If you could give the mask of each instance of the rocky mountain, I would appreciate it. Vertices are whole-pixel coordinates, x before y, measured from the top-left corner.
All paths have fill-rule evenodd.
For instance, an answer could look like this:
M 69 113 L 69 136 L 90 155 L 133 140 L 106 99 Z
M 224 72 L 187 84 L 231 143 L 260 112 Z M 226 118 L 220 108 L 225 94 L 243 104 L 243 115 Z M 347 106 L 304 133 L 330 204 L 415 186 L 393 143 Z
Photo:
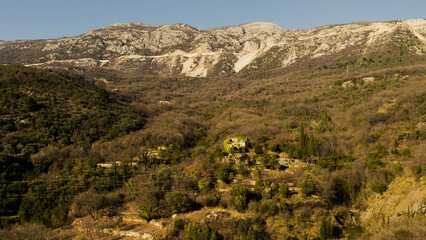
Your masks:
M 381 53 L 403 50 L 410 55 L 423 58 L 426 53 L 426 19 L 400 20 L 388 22 L 365 22 L 327 26 L 303 30 L 285 30 L 274 24 L 261 22 L 221 28 L 202 30 L 183 24 L 178 24 L 163 26 L 153 26 L 137 23 L 121 23 L 112 25 L 74 37 L 44 40 L 0 42 L 0 64 L 24 64 L 33 66 L 60 67 L 86 69 L 92 67 L 98 67 L 121 70 L 134 70 L 164 75 L 184 75 L 194 77 L 204 77 L 212 75 L 243 73 L 284 68 L 308 60 L 324 66 L 333 65 L 338 60 L 370 59 Z

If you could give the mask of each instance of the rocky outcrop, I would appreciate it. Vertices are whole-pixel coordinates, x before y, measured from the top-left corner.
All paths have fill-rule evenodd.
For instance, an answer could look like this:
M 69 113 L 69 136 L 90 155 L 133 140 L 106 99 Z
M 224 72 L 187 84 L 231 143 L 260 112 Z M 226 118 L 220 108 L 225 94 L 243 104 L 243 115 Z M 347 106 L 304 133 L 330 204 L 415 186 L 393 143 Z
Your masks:
M 370 231 L 378 229 L 378 223 L 384 223 L 397 222 L 399 217 L 406 215 L 412 216 L 417 213 L 421 214 L 425 214 L 426 204 L 426 179 L 423 177 L 419 179 L 411 178 L 397 178 L 389 185 L 388 190 L 381 195 L 379 195 L 369 203 L 368 208 L 361 214 L 360 219 L 363 224 Z
M 99 67 L 123 70 L 146 70 L 155 73 L 167 75 L 184 75 L 194 77 L 204 77 L 209 75 L 228 74 L 237 73 L 244 69 L 254 71 L 288 67 L 302 59 L 315 59 L 343 52 L 350 54 L 368 54 L 391 44 L 405 44 L 409 51 L 419 55 L 426 55 L 426 20 L 405 20 L 388 22 L 360 23 L 326 26 L 318 28 L 302 30 L 285 30 L 274 24 L 260 22 L 220 28 L 201 30 L 185 24 L 178 24 L 163 26 L 153 26 L 137 23 L 121 23 L 112 25 L 74 37 L 56 39 L 4 42 L 0 42 L 0 63 L 26 64 L 36 66 L 82 67 L 80 68 Z

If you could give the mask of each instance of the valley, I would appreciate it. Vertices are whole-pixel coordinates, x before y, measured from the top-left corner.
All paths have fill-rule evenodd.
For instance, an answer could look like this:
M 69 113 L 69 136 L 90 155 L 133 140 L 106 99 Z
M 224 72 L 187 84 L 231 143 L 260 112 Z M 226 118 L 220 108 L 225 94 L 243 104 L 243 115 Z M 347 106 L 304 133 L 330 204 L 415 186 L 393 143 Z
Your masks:
M 70 38 L 0 42 L 0 166 L 1 222 L 0 239 L 25 239 L 33 236 L 40 239 L 421 239 L 426 233 L 425 223 L 426 91 L 426 19 L 384 22 L 365 22 L 327 26 L 302 30 L 285 30 L 272 23 L 254 23 L 222 28 L 201 30 L 185 24 L 154 26 L 137 23 L 115 24 Z

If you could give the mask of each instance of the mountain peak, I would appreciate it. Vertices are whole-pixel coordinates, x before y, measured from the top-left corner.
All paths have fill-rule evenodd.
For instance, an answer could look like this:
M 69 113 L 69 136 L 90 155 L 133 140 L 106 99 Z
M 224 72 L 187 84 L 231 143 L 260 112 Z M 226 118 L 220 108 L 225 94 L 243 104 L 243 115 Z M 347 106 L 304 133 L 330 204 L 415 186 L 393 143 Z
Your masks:
M 129 22 L 125 23 L 118 23 L 110 25 L 104 28 L 122 27 L 141 27 L 139 26 L 148 27 L 153 27 L 151 26 L 146 24 L 133 22 Z
M 243 24 L 233 26 L 217 28 L 209 29 L 206 30 L 208 31 L 215 32 L 220 31 L 224 31 L 233 34 L 242 34 L 244 35 L 248 33 L 249 34 L 280 34 L 284 32 L 285 32 L 285 30 L 277 25 L 273 23 L 265 22 L 255 22 L 251 23 Z
M 196 28 L 184 23 L 177 23 L 177 24 L 160 26 L 158 30 L 167 31 L 167 30 L 171 30 L 189 31 L 201 31 L 197 28 Z
M 241 26 L 248 29 L 257 29 L 268 30 L 279 31 L 283 31 L 284 29 L 277 25 L 273 23 L 267 22 L 252 22 L 254 23 L 243 24 L 239 26 Z
M 90 32 L 88 33 L 103 31 L 126 31 L 131 30 L 150 31 L 154 30 L 158 27 L 151 26 L 146 24 L 133 22 L 128 22 L 126 23 L 118 23 L 110 25 L 107 26 Z

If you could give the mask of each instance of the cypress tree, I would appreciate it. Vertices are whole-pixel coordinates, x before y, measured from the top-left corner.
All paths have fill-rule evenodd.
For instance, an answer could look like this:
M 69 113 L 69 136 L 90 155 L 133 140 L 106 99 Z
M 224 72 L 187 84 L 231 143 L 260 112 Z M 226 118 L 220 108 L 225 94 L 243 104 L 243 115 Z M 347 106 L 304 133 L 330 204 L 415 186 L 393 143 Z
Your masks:
M 308 154 L 311 156 L 315 156 L 316 154 L 315 139 L 312 133 L 309 138 L 308 144 L 307 149 L 308 147 Z
M 305 155 L 306 151 L 306 137 L 304 129 L 304 126 L 302 122 L 301 126 L 300 131 L 299 143 L 300 141 L 300 147 L 302 155 Z
M 320 240 L 323 240 L 332 239 L 334 234 L 333 233 L 333 226 L 330 221 L 329 219 L 323 219 L 321 223 L 320 232 Z

